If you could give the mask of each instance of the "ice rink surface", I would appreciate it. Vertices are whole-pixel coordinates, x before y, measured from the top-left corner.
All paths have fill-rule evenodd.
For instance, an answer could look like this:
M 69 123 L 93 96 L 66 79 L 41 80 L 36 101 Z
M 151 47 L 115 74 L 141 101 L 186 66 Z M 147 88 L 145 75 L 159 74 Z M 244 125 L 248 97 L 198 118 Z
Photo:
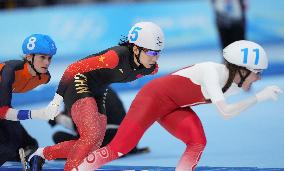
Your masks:
M 221 53 L 218 43 L 218 38 L 209 1 L 186 1 L 177 3 L 174 1 L 168 4 L 164 0 L 159 3 L 140 3 L 141 12 L 129 15 L 134 8 L 119 8 L 115 5 L 101 5 L 74 7 L 76 6 L 60 6 L 53 8 L 41 8 L 21 10 L 13 12 L 4 10 L 0 16 L 1 34 L 1 61 L 19 57 L 21 40 L 30 32 L 48 33 L 54 37 L 59 50 L 57 55 L 53 60 L 49 70 L 52 77 L 49 84 L 39 87 L 30 94 L 26 93 L 13 96 L 13 107 L 20 109 L 34 109 L 46 106 L 53 96 L 59 81 L 64 71 L 69 64 L 88 55 L 96 53 L 104 47 L 109 47 L 109 43 L 113 43 L 124 31 L 128 30 L 128 26 L 139 19 L 148 19 L 161 23 L 167 35 L 166 46 L 159 60 L 159 72 L 157 76 L 146 76 L 143 84 L 155 77 L 167 74 L 179 69 L 196 63 L 208 61 L 222 62 Z M 230 120 L 224 120 L 218 113 L 216 108 L 212 105 L 201 105 L 193 108 L 202 121 L 207 138 L 207 145 L 199 163 L 197 170 L 284 170 L 284 94 L 275 102 L 264 102 L 253 107 Z M 284 79 L 283 2 L 272 3 L 268 0 L 250 0 L 248 15 L 248 39 L 259 42 L 266 51 L 270 60 L 269 69 L 265 72 L 262 80 L 256 83 L 248 94 L 241 94 L 229 99 L 230 103 L 252 95 L 269 85 L 277 85 L 284 89 Z M 139 143 L 139 147 L 149 147 L 151 151 L 145 154 L 131 156 L 114 161 L 104 168 L 104 171 L 117 170 L 156 170 L 173 170 L 185 148 L 184 144 L 173 137 L 158 124 L 154 124 L 145 134 Z M 21 121 L 29 133 L 39 141 L 40 148 L 53 144 L 51 135 L 58 130 L 67 130 L 61 126 L 50 127 L 47 122 L 35 120 Z M 130 84 L 133 88 L 127 89 L 114 85 L 127 110 L 141 85 L 143 78 Z M 48 170 L 63 170 L 64 161 L 48 161 L 44 168 Z M 6 163 L 0 170 L 22 170 L 19 163 Z M 148 12 L 149 9 L 155 9 L 154 13 Z M 109 15 L 109 11 L 113 11 L 113 15 Z M 126 14 L 123 9 L 129 9 Z M 132 87 L 128 85 L 124 87 Z

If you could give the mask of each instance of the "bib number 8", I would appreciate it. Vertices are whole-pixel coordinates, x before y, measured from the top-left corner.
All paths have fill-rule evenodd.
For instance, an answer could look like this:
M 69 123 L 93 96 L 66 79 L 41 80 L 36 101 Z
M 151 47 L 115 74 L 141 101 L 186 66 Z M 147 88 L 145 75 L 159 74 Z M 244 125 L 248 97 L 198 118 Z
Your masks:
M 28 42 L 27 45 L 27 49 L 32 50 L 36 47 L 35 46 L 36 38 L 34 37 L 30 37 Z

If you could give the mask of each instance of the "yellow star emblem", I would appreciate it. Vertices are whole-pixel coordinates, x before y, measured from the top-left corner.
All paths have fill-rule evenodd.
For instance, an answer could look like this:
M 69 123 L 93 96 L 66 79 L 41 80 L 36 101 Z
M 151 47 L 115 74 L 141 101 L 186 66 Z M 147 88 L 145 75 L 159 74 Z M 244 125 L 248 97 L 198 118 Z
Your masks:
M 104 62 L 105 57 L 104 56 L 100 56 L 99 60 L 100 62 Z

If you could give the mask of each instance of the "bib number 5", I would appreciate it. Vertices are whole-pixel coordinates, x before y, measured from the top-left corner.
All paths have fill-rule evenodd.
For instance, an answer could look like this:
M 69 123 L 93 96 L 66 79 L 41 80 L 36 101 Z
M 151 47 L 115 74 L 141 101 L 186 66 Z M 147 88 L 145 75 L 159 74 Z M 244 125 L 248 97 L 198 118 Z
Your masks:
M 136 41 L 138 39 L 139 31 L 143 29 L 140 27 L 135 27 L 130 34 L 131 34 L 130 37 L 131 42 L 132 41 Z

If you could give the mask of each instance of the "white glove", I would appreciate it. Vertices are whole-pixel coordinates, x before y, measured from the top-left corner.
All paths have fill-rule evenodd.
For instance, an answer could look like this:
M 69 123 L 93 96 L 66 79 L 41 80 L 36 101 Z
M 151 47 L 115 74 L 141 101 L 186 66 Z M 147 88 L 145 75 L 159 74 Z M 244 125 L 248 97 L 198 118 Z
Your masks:
M 56 93 L 55 94 L 55 95 L 53 99 L 45 109 L 45 112 L 50 114 L 51 116 L 52 114 L 52 120 L 59 114 L 59 110 L 60 106 L 63 101 L 63 97 Z
M 31 113 L 31 118 L 34 119 L 50 120 L 54 120 L 54 119 L 59 113 L 59 109 L 61 102 L 62 104 L 63 99 L 64 98 L 56 93 L 53 99 L 48 105 L 46 108 L 37 110 L 32 110 Z
M 55 119 L 56 123 L 60 124 L 64 127 L 70 130 L 74 130 L 73 123 L 72 119 L 70 117 L 63 114 L 58 115 Z
M 29 115 L 31 115 L 31 119 L 35 119 L 46 120 L 46 121 L 50 120 L 54 120 L 54 118 L 53 114 L 50 114 L 50 113 L 45 110 L 47 109 L 39 109 L 37 110 L 31 110 L 31 114 Z
M 269 86 L 265 88 L 261 91 L 259 92 L 255 95 L 258 102 L 260 102 L 271 99 L 273 100 L 277 100 L 280 93 L 283 93 L 283 91 L 280 87 L 273 85 L 274 86 Z

